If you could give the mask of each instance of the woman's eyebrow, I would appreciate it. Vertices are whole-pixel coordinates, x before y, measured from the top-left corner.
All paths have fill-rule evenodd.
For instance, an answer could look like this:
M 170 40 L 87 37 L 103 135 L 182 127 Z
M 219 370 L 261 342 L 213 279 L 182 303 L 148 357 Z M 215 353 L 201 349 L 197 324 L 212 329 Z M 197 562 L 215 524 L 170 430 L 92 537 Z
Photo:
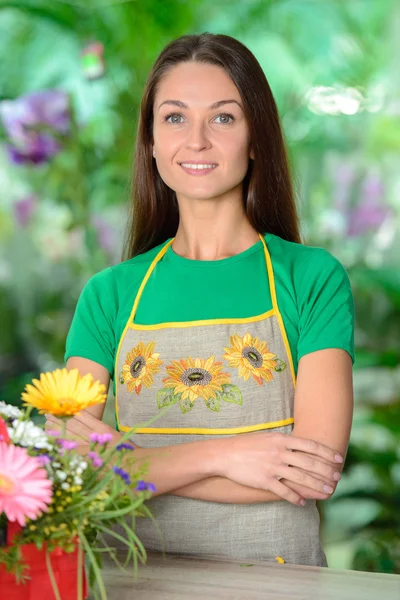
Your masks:
M 221 100 L 216 102 L 212 104 L 208 107 L 208 110 L 213 110 L 219 108 L 219 107 L 229 103 L 235 103 L 243 110 L 242 106 L 237 100 L 233 99 L 228 99 L 230 100 Z M 165 104 L 173 105 L 178 107 L 186 109 L 190 107 L 185 103 L 183 101 L 177 100 L 165 100 L 159 105 L 158 110 Z

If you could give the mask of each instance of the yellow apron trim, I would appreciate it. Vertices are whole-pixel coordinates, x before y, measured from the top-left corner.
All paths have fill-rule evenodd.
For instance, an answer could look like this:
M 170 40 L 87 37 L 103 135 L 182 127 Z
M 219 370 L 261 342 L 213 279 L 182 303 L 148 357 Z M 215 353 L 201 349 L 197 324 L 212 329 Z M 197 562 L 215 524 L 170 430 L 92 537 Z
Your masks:
M 129 323 L 133 320 L 136 313 L 137 307 L 139 302 L 142 295 L 143 290 L 156 265 L 159 261 L 164 255 L 167 251 L 169 247 L 173 242 L 175 238 L 173 238 L 162 248 L 153 260 L 143 280 L 137 293 L 133 307 L 128 322 Z
M 229 318 L 217 319 L 203 320 L 179 322 L 169 322 L 152 325 L 141 325 L 133 323 L 129 323 L 129 328 L 136 330 L 155 330 L 167 328 L 186 328 L 195 326 L 223 324 L 248 323 L 257 322 L 273 316 L 276 310 L 272 309 L 264 313 L 255 317 L 239 318 Z
M 259 235 L 261 241 L 262 241 L 264 249 L 264 253 L 266 261 L 268 276 L 270 289 L 271 297 L 273 308 L 277 311 L 279 310 L 277 302 L 275 284 L 273 270 L 272 263 L 268 249 L 265 241 L 263 237 Z
M 260 238 L 263 244 L 265 257 L 266 258 L 267 268 L 270 285 L 271 297 L 274 311 L 276 315 L 283 339 L 289 362 L 294 388 L 296 388 L 296 379 L 292 356 L 290 346 L 288 340 L 287 335 L 282 317 L 278 306 L 276 293 L 275 282 L 273 271 L 272 263 L 268 249 L 264 239 L 260 234 Z
M 222 428 L 218 429 L 202 428 L 142 428 L 130 427 L 119 425 L 119 429 L 126 432 L 134 429 L 134 433 L 153 434 L 172 434 L 215 435 L 224 435 L 244 433 L 280 427 L 292 424 L 294 423 L 294 418 L 288 418 L 288 419 L 272 422 L 236 428 Z
M 287 336 L 286 331 L 280 311 L 276 311 L 276 315 L 281 331 L 289 362 L 294 388 L 296 388 L 296 378 L 295 373 L 292 356 Z
M 115 362 L 115 371 L 114 376 L 118 378 L 118 374 L 117 370 L 119 355 L 123 340 L 131 322 L 133 319 L 137 309 L 138 304 L 144 288 L 148 280 L 158 261 L 162 258 L 173 241 L 173 239 L 166 243 L 158 253 L 152 262 L 141 284 L 135 299 L 130 316 L 127 321 L 119 342 Z M 115 401 L 117 425 L 120 430 L 120 427 L 118 401 L 118 391 L 119 383 L 117 378 L 116 383 L 116 388 Z

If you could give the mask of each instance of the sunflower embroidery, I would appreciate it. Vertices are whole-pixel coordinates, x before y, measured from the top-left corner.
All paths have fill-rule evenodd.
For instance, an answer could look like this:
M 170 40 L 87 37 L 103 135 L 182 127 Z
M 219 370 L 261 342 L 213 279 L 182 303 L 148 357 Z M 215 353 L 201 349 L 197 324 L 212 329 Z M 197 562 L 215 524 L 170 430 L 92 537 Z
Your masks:
M 145 345 L 141 340 L 137 346 L 127 353 L 125 363 L 120 374 L 120 384 L 126 384 L 129 392 L 134 392 L 139 395 L 143 385 L 149 389 L 154 383 L 153 375 L 160 371 L 159 367 L 164 363 L 159 358 L 159 353 L 154 353 L 155 342 L 149 342 Z
M 189 412 L 194 406 L 195 399 L 202 398 L 208 409 L 219 412 L 221 400 L 242 404 L 242 398 L 239 388 L 230 384 L 230 374 L 222 372 L 223 364 L 215 360 L 215 355 L 205 360 L 200 358 L 194 359 L 190 357 L 176 361 L 165 367 L 169 377 L 163 378 L 164 388 L 157 393 L 157 401 L 159 408 L 178 402 L 183 413 Z
M 229 374 L 221 372 L 223 367 L 222 362 L 215 362 L 215 355 L 206 360 L 198 358 L 194 360 L 189 356 L 186 360 L 172 361 L 172 365 L 167 366 L 166 370 L 169 376 L 163 379 L 166 388 L 173 388 L 175 394 L 181 393 L 184 401 L 187 397 L 193 403 L 198 396 L 208 401 L 211 398 L 216 398 L 216 392 L 222 391 L 222 385 L 230 383 L 230 378 Z
M 262 385 L 264 380 L 268 382 L 273 379 L 272 371 L 282 371 L 286 366 L 284 362 L 277 358 L 275 354 L 271 353 L 268 348 L 266 341 L 261 342 L 257 337 L 253 337 L 248 333 L 241 337 L 236 334 L 230 337 L 231 347 L 224 348 L 225 352 L 223 358 L 228 361 L 230 367 L 237 368 L 240 376 L 246 381 L 252 376 L 259 385 Z

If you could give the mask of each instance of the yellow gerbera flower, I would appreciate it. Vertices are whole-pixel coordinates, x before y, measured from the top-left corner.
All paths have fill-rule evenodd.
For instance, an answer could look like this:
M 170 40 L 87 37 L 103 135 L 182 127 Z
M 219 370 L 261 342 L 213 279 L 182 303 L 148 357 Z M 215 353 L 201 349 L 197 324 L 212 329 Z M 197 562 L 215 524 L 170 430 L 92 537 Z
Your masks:
M 220 392 L 223 390 L 222 385 L 230 383 L 230 374 L 222 372 L 223 364 L 215 361 L 215 355 L 206 360 L 198 358 L 194 359 L 191 357 L 177 361 L 172 361 L 172 365 L 167 366 L 166 370 L 169 376 L 163 379 L 166 388 L 174 388 L 174 394 L 182 393 L 182 401 L 188 398 L 191 402 L 195 401 L 197 397 L 201 397 L 206 401 L 212 398 L 216 399 L 216 392 Z
M 224 348 L 226 354 L 222 357 L 226 359 L 231 367 L 238 368 L 239 375 L 246 381 L 252 376 L 259 385 L 262 385 L 263 381 L 271 381 L 273 377 L 271 370 L 274 370 L 277 364 L 277 358 L 273 353 L 269 352 L 266 341 L 261 342 L 257 337 L 253 337 L 248 333 L 241 337 L 236 334 L 230 337 L 231 348 Z
M 27 384 L 25 388 L 25 393 L 21 393 L 25 405 L 30 405 L 38 409 L 40 413 L 49 413 L 58 417 L 66 417 L 74 415 L 92 405 L 105 402 L 107 395 L 105 386 L 98 381 L 94 381 L 93 376 L 89 373 L 82 377 L 77 369 L 69 370 L 65 368 L 61 370 L 58 369 L 52 372 L 44 373 L 40 374 L 40 380 L 33 379 L 32 384 Z
M 159 359 L 160 353 L 154 353 L 155 342 L 149 342 L 145 345 L 142 341 L 127 354 L 125 363 L 122 368 L 121 377 L 130 392 L 135 391 L 138 396 L 142 388 L 142 384 L 149 388 L 153 385 L 154 381 L 153 375 L 160 371 L 159 366 L 164 362 Z

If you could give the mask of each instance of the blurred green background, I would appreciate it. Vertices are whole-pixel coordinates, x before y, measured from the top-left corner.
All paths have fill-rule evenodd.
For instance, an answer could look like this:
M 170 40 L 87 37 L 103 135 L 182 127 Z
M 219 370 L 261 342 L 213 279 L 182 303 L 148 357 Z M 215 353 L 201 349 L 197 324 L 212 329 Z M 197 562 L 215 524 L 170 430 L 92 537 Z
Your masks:
M 235 4 L 226 0 L 163 0 L 77 2 L 0 0 L 0 399 L 18 405 L 22 388 L 32 377 L 62 365 L 66 335 L 80 291 L 91 274 L 119 261 L 129 193 L 138 107 L 146 77 L 156 56 L 169 41 L 183 34 L 207 31 L 235 36 L 253 51 L 266 73 L 278 105 L 293 167 L 303 238 L 308 245 L 325 247 L 345 265 L 351 279 L 356 305 L 355 417 L 344 475 L 332 500 L 320 503 L 325 547 L 330 567 L 394 573 L 400 573 L 400 241 L 399 237 L 400 191 L 399 159 L 400 143 L 400 2 L 393 0 L 249 0 Z M 111 418 L 112 406 L 108 404 L 106 418 Z

